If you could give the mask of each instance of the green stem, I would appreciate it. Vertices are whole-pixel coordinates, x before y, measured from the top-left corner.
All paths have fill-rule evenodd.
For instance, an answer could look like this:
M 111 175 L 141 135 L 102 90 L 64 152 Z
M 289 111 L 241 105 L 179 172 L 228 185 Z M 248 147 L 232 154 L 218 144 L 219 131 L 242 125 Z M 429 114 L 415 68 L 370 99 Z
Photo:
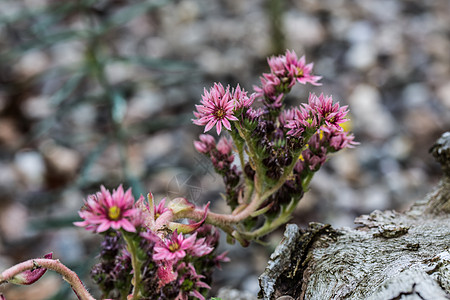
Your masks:
M 262 163 L 260 158 L 258 157 L 256 149 L 251 138 L 238 126 L 236 126 L 237 129 L 240 135 L 247 145 L 249 159 L 253 164 L 255 172 L 255 185 L 256 193 L 259 194 L 261 193 L 263 187 L 262 184 L 263 184 L 262 180 L 260 180 L 262 173 Z
M 281 213 L 281 215 L 274 220 L 270 222 L 266 221 L 266 223 L 261 227 L 251 232 L 240 232 L 240 236 L 246 239 L 251 240 L 256 239 L 265 235 L 275 230 L 282 225 L 289 221 L 290 218 L 300 199 L 296 200 L 292 200 L 285 211 Z
M 141 295 L 140 294 L 141 271 L 141 264 L 138 259 L 137 256 L 137 251 L 135 243 L 133 241 L 132 237 L 126 232 L 122 231 L 122 234 L 127 245 L 127 249 L 131 256 L 132 266 L 134 273 L 132 283 L 134 287 L 133 289 L 132 298 L 129 300 L 139 300 Z
M 311 181 L 315 173 L 314 172 L 310 172 L 302 181 L 302 188 L 305 193 L 308 189 Z
M 239 141 L 232 135 L 231 135 L 233 139 L 237 149 L 239 157 L 242 170 L 244 170 L 245 164 L 244 153 L 244 145 L 243 143 Z
M 232 137 L 238 153 L 240 161 L 242 172 L 244 173 L 245 187 L 245 195 L 243 200 L 242 203 L 247 203 L 253 193 L 254 188 L 254 184 L 252 180 L 253 179 L 248 178 L 244 170 L 245 166 L 244 151 L 244 143 L 238 138 L 233 135 L 230 136 Z M 237 124 L 236 123 L 236 128 L 241 125 Z M 238 134 L 241 136 L 241 133 Z M 239 127 L 238 130 L 239 132 Z

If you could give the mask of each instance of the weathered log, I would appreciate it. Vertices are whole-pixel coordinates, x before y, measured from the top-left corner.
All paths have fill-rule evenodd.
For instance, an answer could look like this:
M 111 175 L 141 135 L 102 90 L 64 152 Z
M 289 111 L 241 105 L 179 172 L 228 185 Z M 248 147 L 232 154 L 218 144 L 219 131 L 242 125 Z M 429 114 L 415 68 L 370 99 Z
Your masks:
M 284 239 L 272 255 L 265 272 L 260 276 L 260 297 L 266 299 L 307 299 L 369 299 L 374 300 L 383 299 L 425 299 L 429 300 L 450 299 L 450 132 L 446 132 L 430 150 L 437 160 L 441 163 L 444 175 L 439 184 L 423 201 L 414 204 L 408 211 L 401 213 L 394 211 L 375 211 L 369 215 L 360 216 L 354 221 L 361 226 L 355 229 L 345 228 L 334 229 L 329 225 L 311 223 L 307 229 L 300 229 L 295 225 L 291 224 L 287 226 Z

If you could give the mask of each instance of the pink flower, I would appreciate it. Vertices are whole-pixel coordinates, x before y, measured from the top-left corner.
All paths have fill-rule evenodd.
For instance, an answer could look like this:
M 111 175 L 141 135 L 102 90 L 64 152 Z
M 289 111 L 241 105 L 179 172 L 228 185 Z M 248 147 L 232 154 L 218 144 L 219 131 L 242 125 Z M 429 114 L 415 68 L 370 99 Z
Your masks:
M 255 93 L 256 91 L 255 97 L 266 100 L 276 107 L 281 107 L 282 103 L 282 99 L 284 95 L 280 90 L 283 90 L 281 81 L 279 77 L 274 74 L 270 73 L 264 73 L 262 78 L 260 78 L 261 82 L 261 87 L 254 86 Z
M 214 259 L 215 264 L 218 269 L 221 269 L 221 267 L 220 263 L 223 262 L 229 262 L 231 258 L 227 257 L 228 251 L 226 251 L 216 256 Z
M 299 83 L 304 84 L 309 83 L 313 85 L 320 86 L 321 84 L 317 82 L 323 77 L 320 76 L 314 76 L 311 74 L 314 63 L 306 64 L 305 60 L 305 56 L 302 56 L 299 60 L 297 57 L 296 52 L 287 50 L 285 57 L 285 66 L 289 74 L 295 78 Z
M 287 57 L 279 55 L 281 56 L 273 56 L 267 59 L 267 61 L 272 73 L 277 76 L 279 77 L 283 77 L 285 76 L 287 72 L 286 67 L 286 58 Z
M 217 134 L 220 134 L 223 125 L 226 129 L 231 130 L 231 125 L 229 121 L 235 121 L 239 120 L 234 115 L 235 103 L 229 90 L 229 87 L 225 90 L 221 83 L 215 83 L 209 92 L 205 89 L 202 96 L 201 105 L 196 105 L 197 111 L 193 113 L 197 119 L 193 120 L 193 123 L 197 125 L 205 126 L 204 133 L 216 126 Z
M 194 146 L 199 153 L 207 154 L 208 153 L 213 149 L 215 148 L 216 144 L 215 145 L 215 140 L 213 136 L 206 134 L 201 134 L 199 137 L 200 141 L 194 141 Z
M 318 119 L 316 115 L 315 115 L 306 107 L 299 106 L 294 108 L 293 110 L 284 115 L 284 121 L 287 123 L 283 126 L 290 129 L 286 134 L 297 137 L 301 137 L 306 128 L 318 128 L 320 124 Z
M 92 230 L 98 232 L 104 232 L 111 228 L 116 230 L 123 229 L 129 232 L 136 232 L 135 225 L 132 224 L 132 220 L 136 214 L 139 214 L 139 210 L 134 207 L 134 199 L 131 193 L 131 189 L 128 189 L 125 193 L 121 184 L 111 195 L 110 191 L 101 186 L 101 191 L 94 195 L 89 195 L 87 199 L 84 203 L 84 207 L 79 212 L 80 217 L 85 220 L 83 221 L 73 223 L 77 226 L 84 227 L 88 230 Z
M 326 150 L 324 147 L 320 147 L 322 148 L 317 149 L 313 152 L 309 149 L 304 150 L 302 153 L 302 157 L 304 164 L 304 166 L 308 166 L 310 170 L 314 172 L 318 170 L 326 161 L 327 157 L 326 154 Z
M 347 132 L 341 131 L 334 128 L 323 128 L 322 130 L 324 138 L 325 139 L 326 139 L 329 144 L 329 145 L 331 152 L 335 152 L 345 148 L 352 148 L 360 143 L 354 141 L 354 135 Z
M 307 106 L 311 111 L 315 111 L 322 122 L 324 122 L 327 126 L 330 126 L 340 130 L 343 129 L 338 125 L 348 120 L 345 118 L 348 112 L 347 106 L 340 107 L 339 103 L 333 104 L 332 96 L 326 96 L 322 93 L 318 98 L 315 94 L 309 94 L 309 102 Z
M 157 261 L 159 260 L 178 261 L 184 258 L 186 255 L 188 253 L 194 256 L 202 256 L 207 254 L 211 252 L 213 248 L 206 246 L 204 238 L 196 240 L 197 233 L 195 233 L 186 239 L 181 232 L 179 235 L 175 230 L 171 237 L 162 242 L 155 244 L 154 250 L 153 259 Z
M 217 145 L 217 149 L 220 153 L 224 155 L 228 155 L 231 153 L 232 149 L 232 143 L 231 139 L 224 137 L 222 137 L 219 141 Z
M 253 103 L 255 99 L 255 94 L 250 95 L 250 97 L 247 96 L 247 92 L 243 89 L 240 88 L 239 83 L 236 88 L 233 88 L 232 94 L 232 98 L 235 102 L 235 109 L 237 110 L 243 108 L 249 108 Z
M 254 109 L 250 107 L 246 112 L 246 118 L 247 118 L 251 121 L 253 121 L 260 117 L 260 116 L 264 114 L 264 110 L 261 108 Z
M 296 113 L 295 114 L 295 109 L 288 109 L 281 111 L 281 112 L 278 118 L 278 119 L 281 125 L 284 126 L 288 124 L 288 122 L 294 120 Z
M 147 201 L 145 201 L 145 198 L 141 196 L 135 205 L 140 213 L 142 221 L 142 226 L 143 226 L 152 231 L 156 232 L 160 229 L 168 226 L 172 219 L 174 214 L 171 208 L 165 208 L 165 198 L 161 200 L 159 204 L 155 207 L 154 204 L 153 196 L 150 192 L 147 196 Z
M 173 261 L 162 260 L 158 265 L 157 273 L 159 280 L 159 287 L 161 287 L 173 281 L 178 278 L 178 274 L 177 272 L 173 270 Z
M 184 289 L 180 289 L 179 295 L 174 300 L 188 300 L 190 296 L 197 298 L 201 300 L 205 300 L 204 296 L 198 291 L 199 288 L 203 288 L 210 289 L 209 285 L 201 281 L 205 276 L 197 274 L 195 268 L 191 263 L 187 263 L 183 262 L 178 266 L 177 271 L 184 274 L 180 276 L 179 283 L 181 287 L 185 280 L 188 280 L 194 284 L 188 286 L 189 288 Z
M 170 209 L 165 207 L 165 204 L 166 198 L 163 198 L 157 206 L 156 205 L 154 209 L 155 211 L 155 217 L 154 215 L 155 220 L 156 220 L 165 213 L 169 211 L 170 211 Z

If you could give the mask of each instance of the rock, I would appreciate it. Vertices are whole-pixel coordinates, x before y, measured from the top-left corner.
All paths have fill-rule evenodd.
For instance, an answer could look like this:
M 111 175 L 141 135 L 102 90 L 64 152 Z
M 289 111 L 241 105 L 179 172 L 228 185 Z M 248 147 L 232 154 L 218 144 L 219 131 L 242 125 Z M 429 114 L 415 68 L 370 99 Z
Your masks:
M 357 86 L 356 86 L 348 100 L 354 117 L 353 121 L 354 123 L 354 128 L 363 131 L 369 136 L 376 138 L 386 138 L 393 133 L 395 126 L 395 121 L 386 109 L 381 102 L 381 97 L 377 88 L 368 85 L 362 84 Z
M 28 223 L 28 216 L 29 214 L 27 208 L 21 204 L 16 202 L 10 204 L 2 207 L 0 211 L 0 231 L 3 238 L 8 242 L 19 241 L 26 236 L 26 231 Z
M 24 151 L 16 153 L 14 159 L 14 163 L 21 178 L 26 187 L 31 190 L 36 190 L 41 188 L 44 181 L 44 176 L 46 170 L 44 160 L 42 156 L 39 152 L 35 151 Z
M 248 292 L 244 292 L 239 290 L 225 287 L 224 287 L 219 290 L 217 294 L 217 298 L 219 298 L 222 300 L 254 300 L 258 299 L 257 297 Z
M 41 146 L 42 152 L 43 157 L 47 165 L 47 178 L 52 178 L 58 181 L 62 182 L 73 179 L 77 173 L 80 167 L 80 164 L 82 159 L 80 154 L 76 150 L 61 146 L 56 144 L 52 141 L 47 141 Z
M 416 202 L 410 209 L 402 213 L 394 211 L 383 211 L 376 210 L 369 215 L 364 215 L 355 219 L 355 223 L 361 226 L 355 229 L 345 228 L 334 229 L 329 225 L 310 223 L 309 228 L 303 230 L 294 225 L 288 225 L 285 232 L 285 237 L 272 255 L 265 271 L 260 277 L 261 295 L 262 299 L 277 299 L 277 297 L 289 295 L 295 299 L 368 299 L 377 300 L 406 298 L 411 299 L 442 300 L 447 299 L 450 292 L 450 255 L 447 248 L 450 241 L 450 204 L 450 179 L 448 170 L 449 158 L 450 133 L 445 133 L 432 148 L 432 153 L 444 168 L 445 172 L 441 181 L 434 191 L 423 201 Z
M 352 45 L 349 50 L 346 54 L 346 63 L 351 67 L 356 68 L 362 70 L 367 70 L 375 64 L 376 58 L 376 51 L 373 44 L 369 42 L 363 42 Z

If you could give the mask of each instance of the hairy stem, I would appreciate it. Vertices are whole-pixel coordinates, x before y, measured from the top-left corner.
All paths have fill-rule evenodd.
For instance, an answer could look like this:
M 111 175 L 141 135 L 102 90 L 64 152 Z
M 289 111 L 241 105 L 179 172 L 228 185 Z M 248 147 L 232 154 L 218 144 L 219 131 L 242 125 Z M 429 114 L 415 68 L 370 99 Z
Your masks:
M 248 154 L 250 163 L 254 167 L 255 175 L 255 188 L 258 195 L 261 192 L 262 188 L 262 180 L 259 179 L 262 178 L 262 166 L 261 159 L 257 157 L 258 155 L 255 146 L 252 141 L 251 137 L 250 137 L 238 126 L 236 126 L 237 129 L 240 135 L 247 145 Z M 243 169 L 246 166 L 242 166 L 242 170 L 245 170 Z
M 24 262 L 18 264 L 4 271 L 0 276 L 0 284 L 6 283 L 10 280 L 15 276 L 25 271 L 35 269 L 38 267 L 49 269 L 54 271 L 62 275 L 63 279 L 70 284 L 73 290 L 77 296 L 80 300 L 95 300 L 91 294 L 87 290 L 75 272 L 74 272 L 67 267 L 58 260 L 41 258 L 36 259 L 31 259 Z
M 311 173 L 308 174 L 302 181 L 302 188 L 304 192 L 306 192 L 312 179 L 314 175 L 315 174 L 311 172 Z
M 140 299 L 140 295 L 139 290 L 140 292 L 141 272 L 141 264 L 137 258 L 137 251 L 136 246 L 134 242 L 130 236 L 128 236 L 128 234 L 124 232 L 123 235 L 125 241 L 126 241 L 127 245 L 127 249 L 131 256 L 132 264 L 133 272 L 134 270 L 134 275 L 132 281 L 133 286 L 134 286 L 131 300 L 136 300 Z
M 300 199 L 292 200 L 286 209 L 274 220 L 270 222 L 266 221 L 264 225 L 257 229 L 253 231 L 249 232 L 241 232 L 240 235 L 244 238 L 250 240 L 256 239 L 263 236 L 268 234 L 275 230 L 282 225 L 289 221 L 290 218 Z

